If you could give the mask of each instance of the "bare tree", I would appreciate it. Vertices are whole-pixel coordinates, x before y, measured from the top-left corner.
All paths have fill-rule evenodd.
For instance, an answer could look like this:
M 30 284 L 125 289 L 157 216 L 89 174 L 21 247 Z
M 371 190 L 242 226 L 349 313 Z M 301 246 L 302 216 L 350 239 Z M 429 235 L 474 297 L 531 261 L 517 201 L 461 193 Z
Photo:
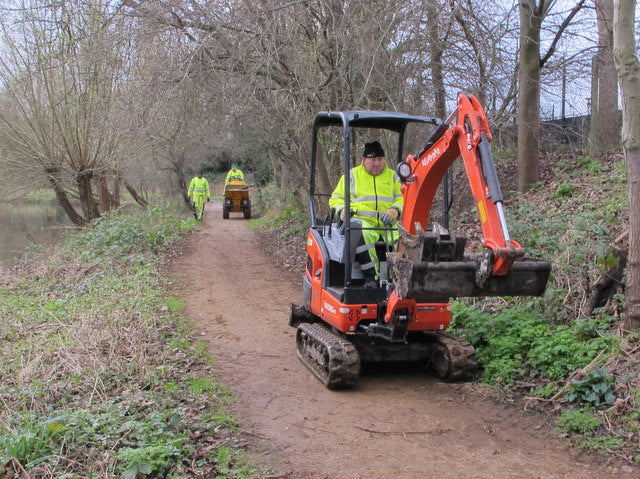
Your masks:
M 167 0 L 151 2 L 123 0 L 124 12 L 182 36 L 191 51 L 187 54 L 177 53 L 180 73 L 197 80 L 197 85 L 219 99 L 218 111 L 224 112 L 224 124 L 231 128 L 221 146 L 239 149 L 241 145 L 259 146 L 260 158 L 268 158 L 275 180 L 282 186 L 302 187 L 306 182 L 310 122 L 317 111 L 362 108 L 400 110 L 442 117 L 458 91 L 468 91 L 480 97 L 501 126 L 511 120 L 517 91 L 514 43 L 504 39 L 514 38 L 513 10 L 467 0 L 456 2 L 441 0 L 414 2 L 406 0 L 316 0 L 312 2 L 288 2 L 281 0 L 239 0 L 234 3 Z M 538 178 L 541 69 L 553 54 L 560 38 L 586 0 L 580 0 L 558 27 L 548 52 L 540 57 L 540 32 L 552 0 L 527 0 L 520 3 L 522 48 L 520 71 L 520 113 L 521 171 L 527 173 L 522 182 L 527 185 Z M 318 165 L 319 190 L 325 190 L 333 184 L 339 171 L 339 155 Z
M 636 2 L 632 0 L 615 0 L 613 16 L 613 41 L 615 62 L 622 93 L 622 109 L 623 113 L 622 134 L 623 149 L 627 166 L 630 213 L 629 253 L 627 271 L 625 305 L 625 328 L 630 329 L 640 329 L 640 62 L 637 55 L 634 26 Z
M 543 22 L 553 4 L 552 0 L 521 0 L 519 4 L 520 12 L 520 55 L 518 117 L 518 190 L 524 192 L 534 183 L 539 180 L 540 120 L 540 101 L 541 69 L 554 53 L 559 40 L 575 15 L 583 6 L 586 0 L 579 0 L 558 29 L 547 53 L 541 57 L 541 31 Z
M 101 214 L 95 195 L 100 191 L 103 208 L 110 208 L 112 199 L 107 187 L 107 176 L 118 170 L 119 165 L 135 146 L 130 115 L 130 97 L 126 97 L 126 83 L 131 70 L 131 47 L 126 25 L 118 21 L 110 4 L 95 2 L 43 2 L 35 0 L 21 4 L 19 9 L 12 1 L 2 22 L 4 54 L 0 59 L 0 80 L 3 86 L 2 99 L 3 107 L 0 111 L 0 137 L 9 150 L 4 165 L 15 174 L 31 177 L 37 186 L 48 182 L 66 213 L 75 224 L 82 225 Z M 79 202 L 79 211 L 74 204 L 74 196 Z
M 247 0 L 235 2 L 231 8 L 221 8 L 216 3 L 198 4 L 200 9 L 185 8 L 178 2 L 157 2 L 152 4 L 128 0 L 124 3 L 133 13 L 169 26 L 197 45 L 200 53 L 191 64 L 189 68 L 205 68 L 219 86 L 220 97 L 225 98 L 228 123 L 234 127 L 230 140 L 250 145 L 260 144 L 271 162 L 276 181 L 281 185 L 300 187 L 306 183 L 310 122 L 317 111 L 361 108 L 403 110 L 404 106 L 408 69 L 405 44 L 406 34 L 401 28 L 417 11 L 412 2 L 392 0 L 355 0 L 347 2 L 335 0 L 320 0 L 312 2 L 285 2 L 274 0 L 258 2 Z M 318 178 L 323 191 L 328 190 L 338 177 L 339 155 L 319 165 Z
M 618 111 L 618 84 L 613 53 L 613 0 L 595 0 L 598 35 L 598 50 L 593 60 L 590 133 L 589 140 L 589 150 L 592 155 L 596 155 L 619 148 L 620 126 Z

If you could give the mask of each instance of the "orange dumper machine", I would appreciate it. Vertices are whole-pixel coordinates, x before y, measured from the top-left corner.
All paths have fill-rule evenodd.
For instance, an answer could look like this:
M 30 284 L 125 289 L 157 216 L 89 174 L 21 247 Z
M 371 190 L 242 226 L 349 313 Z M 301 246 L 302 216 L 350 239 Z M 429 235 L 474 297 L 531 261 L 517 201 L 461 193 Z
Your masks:
M 244 181 L 236 180 L 231 180 L 225 187 L 224 191 L 223 212 L 223 219 L 229 219 L 230 212 L 242 213 L 245 219 L 251 219 L 251 202 L 249 196 L 249 186 Z

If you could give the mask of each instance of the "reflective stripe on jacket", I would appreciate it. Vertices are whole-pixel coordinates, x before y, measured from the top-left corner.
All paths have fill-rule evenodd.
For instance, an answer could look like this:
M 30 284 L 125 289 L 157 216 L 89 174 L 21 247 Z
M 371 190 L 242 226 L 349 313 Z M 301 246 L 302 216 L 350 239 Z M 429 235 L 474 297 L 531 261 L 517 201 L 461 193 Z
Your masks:
M 244 181 L 244 176 L 243 172 L 239 169 L 236 168 L 235 172 L 233 169 L 228 171 L 225 181 L 225 185 L 229 183 L 230 181 L 235 180 Z
M 189 197 L 196 196 L 206 196 L 208 199 L 210 196 L 210 189 L 208 181 L 205 177 L 200 178 L 196 176 L 191 180 L 188 191 L 187 196 Z
M 352 217 L 361 219 L 368 222 L 374 227 L 385 227 L 379 217 L 390 207 L 395 207 L 402 214 L 404 202 L 401 190 L 401 184 L 395 171 L 385 165 L 384 170 L 377 176 L 371 175 L 362 164 L 351 169 L 350 180 L 350 196 L 351 208 L 355 213 Z M 344 207 L 345 203 L 344 193 L 345 189 L 345 176 L 343 175 L 340 179 L 329 200 L 329 206 L 339 211 Z

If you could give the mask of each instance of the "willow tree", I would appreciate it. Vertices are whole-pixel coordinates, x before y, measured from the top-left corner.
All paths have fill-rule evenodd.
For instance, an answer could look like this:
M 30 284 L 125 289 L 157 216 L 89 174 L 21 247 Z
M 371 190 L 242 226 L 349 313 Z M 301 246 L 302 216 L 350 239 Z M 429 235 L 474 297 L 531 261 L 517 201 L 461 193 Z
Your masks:
M 630 215 L 629 253 L 627 271 L 625 305 L 625 328 L 630 329 L 640 329 L 640 63 L 637 54 L 634 28 L 636 0 L 615 0 L 613 20 L 613 41 L 615 62 L 622 93 L 622 110 L 623 114 L 622 139 L 624 154 L 627 167 Z
M 118 22 L 109 2 L 73 1 L 47 2 L 35 0 L 20 3 L 10 2 L 4 7 L 1 26 L 3 50 L 0 60 L 0 81 L 2 88 L 0 95 L 0 140 L 7 150 L 4 166 L 6 174 L 28 178 L 35 187 L 49 184 L 66 213 L 75 224 L 82 225 L 100 215 L 100 207 L 109 208 L 112 203 L 105 178 L 120 171 L 122 162 L 131 152 L 135 144 L 131 133 L 135 124 L 131 117 L 131 99 L 125 93 L 131 65 L 129 37 L 125 24 Z M 96 200 L 96 192 L 103 197 L 99 204 Z

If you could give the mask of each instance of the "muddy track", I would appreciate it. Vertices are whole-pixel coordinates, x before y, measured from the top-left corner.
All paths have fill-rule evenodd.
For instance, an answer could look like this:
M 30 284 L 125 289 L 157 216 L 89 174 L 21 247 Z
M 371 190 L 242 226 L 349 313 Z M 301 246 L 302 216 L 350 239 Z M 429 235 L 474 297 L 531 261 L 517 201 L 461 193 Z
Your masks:
M 223 221 L 220 202 L 212 202 L 207 205 L 205 224 L 202 230 L 193 235 L 172 268 L 181 284 L 179 294 L 185 299 L 185 313 L 209 348 L 216 361 L 219 376 L 238 396 L 233 412 L 240 418 L 247 435 L 277 471 L 273 476 L 299 479 L 412 478 L 468 479 L 527 478 L 623 478 L 640 476 L 606 464 L 596 464 L 593 459 L 570 450 L 567 441 L 554 434 L 544 417 L 524 415 L 520 410 L 503 406 L 483 396 L 473 384 L 448 384 L 440 382 L 419 369 L 365 368 L 356 387 L 347 391 L 328 391 L 296 358 L 294 330 L 287 325 L 290 302 L 301 302 L 300 281 L 283 272 L 272 258 L 263 251 L 254 233 L 248 230 L 241 214 L 231 214 L 231 219 Z

